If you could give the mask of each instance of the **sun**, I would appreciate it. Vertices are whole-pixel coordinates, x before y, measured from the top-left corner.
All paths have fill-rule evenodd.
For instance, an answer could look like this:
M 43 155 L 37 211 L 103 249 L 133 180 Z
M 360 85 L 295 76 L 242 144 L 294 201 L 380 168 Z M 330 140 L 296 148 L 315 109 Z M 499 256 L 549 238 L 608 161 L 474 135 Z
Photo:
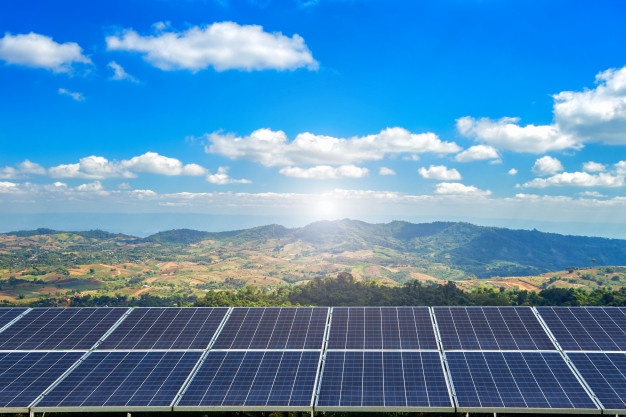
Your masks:
M 337 216 L 337 208 L 335 203 L 333 200 L 326 198 L 322 198 L 315 204 L 316 210 L 316 216 L 324 220 L 334 220 Z

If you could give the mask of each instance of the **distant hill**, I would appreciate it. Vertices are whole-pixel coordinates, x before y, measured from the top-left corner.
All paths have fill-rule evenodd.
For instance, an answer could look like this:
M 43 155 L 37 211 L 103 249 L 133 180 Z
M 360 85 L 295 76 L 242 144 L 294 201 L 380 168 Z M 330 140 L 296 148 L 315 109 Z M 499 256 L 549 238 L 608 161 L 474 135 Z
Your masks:
M 213 262 L 228 248 L 230 258 L 236 258 L 249 269 L 253 266 L 249 259 L 257 255 L 265 261 L 281 258 L 282 263 L 299 261 L 303 265 L 324 262 L 357 267 L 380 266 L 387 268 L 386 276 L 397 281 L 401 275 L 395 276 L 400 266 L 412 267 L 441 278 L 475 276 L 479 278 L 530 275 L 565 269 L 572 266 L 611 266 L 626 265 L 626 240 L 561 235 L 543 232 L 478 226 L 460 222 L 440 222 L 416 224 L 399 221 L 383 224 L 372 224 L 356 220 L 345 219 L 334 221 L 319 221 L 300 228 L 288 228 L 278 225 L 270 225 L 248 229 L 216 233 L 185 229 L 165 231 L 143 238 L 110 233 L 97 230 L 85 232 L 57 232 L 48 229 L 14 232 L 7 235 L 23 238 L 46 236 L 47 251 L 39 253 L 34 242 L 29 243 L 30 251 L 24 255 L 26 264 L 61 258 L 70 252 L 77 262 L 92 260 L 104 263 L 134 262 L 149 259 L 161 261 L 183 260 Z M 8 250 L 0 261 L 16 257 Z M 207 251 L 222 250 L 211 259 Z M 192 250 L 191 245 L 201 245 Z M 83 237 L 78 240 L 70 235 Z M 371 271 L 363 276 L 371 276 Z

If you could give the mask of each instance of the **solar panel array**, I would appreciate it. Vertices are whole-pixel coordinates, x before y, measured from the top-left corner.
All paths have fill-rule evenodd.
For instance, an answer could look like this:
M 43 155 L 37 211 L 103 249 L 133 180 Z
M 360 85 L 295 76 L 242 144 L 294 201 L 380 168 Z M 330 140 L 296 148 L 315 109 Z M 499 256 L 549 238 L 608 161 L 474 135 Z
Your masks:
M 339 307 L 331 308 L 0 308 L 0 413 L 41 412 L 186 411 L 324 411 L 493 412 L 626 414 L 626 309 L 605 307 L 580 308 L 524 307 Z

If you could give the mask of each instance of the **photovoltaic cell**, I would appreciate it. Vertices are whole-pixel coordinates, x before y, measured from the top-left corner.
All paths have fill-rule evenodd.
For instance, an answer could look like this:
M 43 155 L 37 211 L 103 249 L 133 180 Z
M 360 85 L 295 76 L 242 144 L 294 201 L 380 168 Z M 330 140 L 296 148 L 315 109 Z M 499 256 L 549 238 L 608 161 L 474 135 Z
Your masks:
M 269 307 L 267 308 L 234 308 L 214 344 L 213 349 L 321 349 L 327 318 L 328 308 L 281 308 Z
M 438 352 L 358 351 L 328 351 L 326 355 L 316 409 L 329 411 L 344 408 L 348 409 L 377 410 L 384 408 L 435 410 L 442 410 L 446 409 L 453 410 L 453 405 L 444 376 L 444 372 Z
M 37 308 L 32 310 L 18 321 L 3 331 L 0 340 L 0 350 L 39 350 L 90 349 L 117 321 L 128 309 L 122 308 Z
M 28 309 L 24 308 L 0 308 L 0 330 L 9 323 L 25 311 Z
M 228 309 L 224 308 L 135 308 L 122 322 L 97 348 L 102 349 L 205 349 L 213 337 Z
M 115 351 L 113 352 L 93 352 L 70 373 L 34 407 L 41 409 L 84 407 L 155 407 L 169 407 L 201 356 L 201 352 L 127 352 Z
M 334 307 L 328 339 L 327 349 L 438 349 L 429 309 L 425 307 Z
M 461 349 L 466 350 L 555 350 L 556 348 L 532 311 L 530 307 L 435 307 L 434 311 L 443 347 L 447 350 Z
M 304 351 L 211 351 L 208 355 L 179 401 L 178 407 L 202 407 L 206 408 L 217 407 L 224 409 L 236 407 L 268 407 L 276 411 L 290 407 L 306 410 L 311 407 L 320 356 L 320 352 Z
M 460 411 L 486 411 L 507 409 L 532 410 L 563 410 L 598 409 L 558 352 L 456 352 L 446 352 L 446 356 Z
M 0 354 L 0 408 L 26 408 L 51 385 L 84 354 L 80 352 L 8 352 Z
M 613 413 L 623 414 L 626 409 L 626 353 L 604 353 L 596 352 L 590 353 L 574 352 L 567 354 L 573 363 L 595 395 L 600 401 L 605 409 L 613 410 Z
M 536 307 L 539 313 L 563 350 L 626 351 L 626 308 L 620 307 Z

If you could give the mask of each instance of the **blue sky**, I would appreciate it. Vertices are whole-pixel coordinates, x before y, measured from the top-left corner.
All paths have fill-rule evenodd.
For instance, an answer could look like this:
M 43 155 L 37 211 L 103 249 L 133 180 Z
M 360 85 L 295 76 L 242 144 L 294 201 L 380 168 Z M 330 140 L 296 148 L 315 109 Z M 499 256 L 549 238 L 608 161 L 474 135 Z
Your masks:
M 425 1 L 327 0 L 111 0 L 101 2 L 6 0 L 0 18 L 0 231 L 34 227 L 95 228 L 143 234 L 176 226 L 220 230 L 272 223 L 296 226 L 320 219 L 353 218 L 372 222 L 458 220 L 482 224 L 624 238 L 623 226 L 626 221 L 626 53 L 624 49 L 626 4 L 619 0 L 577 1 L 457 0 Z

